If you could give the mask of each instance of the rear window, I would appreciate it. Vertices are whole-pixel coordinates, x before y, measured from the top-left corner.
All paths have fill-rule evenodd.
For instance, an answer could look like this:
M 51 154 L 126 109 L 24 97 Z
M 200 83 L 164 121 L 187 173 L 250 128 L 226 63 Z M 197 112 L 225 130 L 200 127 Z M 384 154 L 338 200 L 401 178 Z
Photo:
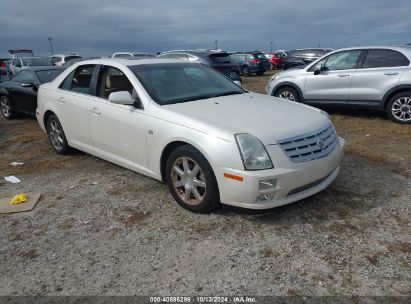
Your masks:
M 225 53 L 221 53 L 223 54 L 212 54 L 209 56 L 212 62 L 218 64 L 228 64 L 233 63 L 232 59 L 229 54 Z
M 71 56 L 67 56 L 65 57 L 65 61 L 73 59 L 79 59 L 83 58 L 80 56 L 75 55 Z
M 22 59 L 24 67 L 25 66 L 50 66 L 51 64 L 45 60 L 41 58 L 25 58 L 23 59 Z
M 49 70 L 37 71 L 35 72 L 37 76 L 37 77 L 41 83 L 47 83 L 52 81 L 64 70 L 56 69 L 51 69 L 53 70 Z
M 261 53 L 257 53 L 253 55 L 255 56 L 253 57 L 260 59 L 266 60 L 268 58 L 264 55 L 266 54 Z

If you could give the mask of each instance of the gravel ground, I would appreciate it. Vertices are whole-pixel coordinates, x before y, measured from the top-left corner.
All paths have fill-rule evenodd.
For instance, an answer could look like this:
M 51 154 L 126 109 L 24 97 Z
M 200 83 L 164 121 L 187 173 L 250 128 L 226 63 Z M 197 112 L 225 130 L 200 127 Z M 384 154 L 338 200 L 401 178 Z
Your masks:
M 226 207 L 207 215 L 193 214 L 179 207 L 172 198 L 166 185 L 80 152 L 67 156 L 58 156 L 52 150 L 35 120 L 24 118 L 8 121 L 0 118 L 0 196 L 11 195 L 21 192 L 41 192 L 43 196 L 34 210 L 26 213 L 0 215 L 0 295 L 244 295 L 359 295 L 411 295 L 411 184 L 410 173 L 411 127 L 395 125 L 382 116 L 371 116 L 337 112 L 331 114 L 338 131 L 347 139 L 347 152 L 340 175 L 327 190 L 305 200 L 283 207 L 261 212 Z M 244 80 L 245 86 L 261 91 L 268 77 L 251 77 Z M 1 177 L 14 174 L 22 180 L 20 184 L 6 183 Z M 372 154 L 352 144 L 364 141 Z M 10 161 L 21 161 L 26 164 L 21 167 L 10 167 Z M 387 128 L 393 128 L 398 137 L 394 139 Z

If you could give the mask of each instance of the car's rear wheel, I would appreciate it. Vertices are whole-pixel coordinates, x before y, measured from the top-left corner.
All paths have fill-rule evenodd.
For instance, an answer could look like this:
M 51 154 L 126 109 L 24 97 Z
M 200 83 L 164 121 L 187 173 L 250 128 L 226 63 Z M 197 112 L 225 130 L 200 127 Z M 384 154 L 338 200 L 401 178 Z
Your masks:
M 392 97 L 388 103 L 386 110 L 388 116 L 395 122 L 403 124 L 411 124 L 411 91 L 400 93 Z
M 56 153 L 63 155 L 69 154 L 72 150 L 72 149 L 68 144 L 64 131 L 60 122 L 56 115 L 52 114 L 47 118 L 46 128 L 49 139 L 50 142 L 52 146 Z
M 241 69 L 241 74 L 247 76 L 251 76 L 251 74 L 250 70 L 247 66 L 243 66 Z
M 1 96 L 0 99 L 0 107 L 2 115 L 7 119 L 10 119 L 14 117 L 15 116 L 15 112 L 14 111 L 13 106 L 10 101 L 6 96 Z
M 275 96 L 280 98 L 287 99 L 293 101 L 300 102 L 300 98 L 298 93 L 294 88 L 290 87 L 286 87 L 282 88 L 275 93 Z
M 184 208 L 194 212 L 207 212 L 215 208 L 220 204 L 218 187 L 214 173 L 210 165 L 204 155 L 195 148 L 189 145 L 185 145 L 179 147 L 172 152 L 168 158 L 166 166 L 166 180 L 171 193 L 178 204 Z

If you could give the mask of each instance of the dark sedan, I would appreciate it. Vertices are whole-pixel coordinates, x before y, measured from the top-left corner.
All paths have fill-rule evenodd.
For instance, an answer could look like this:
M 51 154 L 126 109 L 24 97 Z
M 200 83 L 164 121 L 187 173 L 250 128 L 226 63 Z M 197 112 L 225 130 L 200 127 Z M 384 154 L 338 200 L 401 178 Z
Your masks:
M 22 113 L 30 115 L 35 115 L 35 111 L 37 106 L 37 92 L 40 85 L 44 83 L 50 82 L 56 78 L 64 69 L 60 67 L 55 67 L 50 66 L 46 67 L 28 68 L 19 71 L 11 80 L 0 82 L 0 106 L 1 112 L 5 118 L 10 119 L 14 117 L 18 113 Z

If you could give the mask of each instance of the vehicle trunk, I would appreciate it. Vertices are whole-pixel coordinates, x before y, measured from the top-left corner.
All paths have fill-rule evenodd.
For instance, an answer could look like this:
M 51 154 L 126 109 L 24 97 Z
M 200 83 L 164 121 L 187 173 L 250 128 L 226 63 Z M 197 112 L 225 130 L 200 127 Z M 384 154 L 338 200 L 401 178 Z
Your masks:
M 210 66 L 232 80 L 236 81 L 240 80 L 240 70 L 238 64 L 234 62 L 234 60 L 226 53 L 217 53 L 215 54 L 211 54 L 209 57 L 211 62 Z

